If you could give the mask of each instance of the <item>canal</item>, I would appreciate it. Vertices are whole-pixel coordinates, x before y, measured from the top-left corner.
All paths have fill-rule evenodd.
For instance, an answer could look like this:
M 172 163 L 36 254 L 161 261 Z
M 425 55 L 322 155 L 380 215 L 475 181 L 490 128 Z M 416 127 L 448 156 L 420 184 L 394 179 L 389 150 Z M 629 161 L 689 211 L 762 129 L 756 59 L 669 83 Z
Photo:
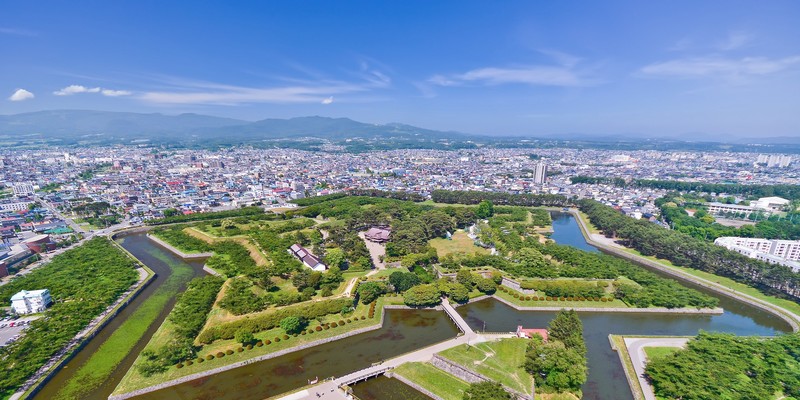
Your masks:
M 140 396 L 136 399 L 263 399 L 304 386 L 309 380 L 343 375 L 368 366 L 372 363 L 396 356 L 456 336 L 457 330 L 443 312 L 428 310 L 386 310 L 385 325 L 380 329 L 249 365 Z M 789 326 L 783 320 L 741 302 L 698 288 L 719 298 L 725 314 L 713 316 L 697 315 L 581 313 L 588 350 L 589 377 L 584 389 L 584 399 L 633 399 L 616 353 L 610 349 L 608 334 L 673 335 L 695 335 L 701 330 L 735 333 L 741 335 L 772 335 L 789 331 Z M 121 245 L 157 273 L 158 278 L 57 375 L 36 398 L 49 399 L 70 376 L 140 304 L 155 292 L 176 266 L 192 266 L 194 277 L 202 274 L 200 263 L 187 263 L 148 240 L 144 234 L 132 234 L 121 239 Z M 457 308 L 473 328 L 494 331 L 513 331 L 518 324 L 527 327 L 546 327 L 555 312 L 520 312 L 491 298 Z M 362 400 L 377 399 L 422 399 L 426 397 L 394 379 L 381 377 L 356 386 L 354 391 Z M 104 385 L 86 399 L 106 399 L 174 304 L 172 299 L 151 327 Z M 576 222 L 570 214 L 554 213 L 552 238 L 560 243 L 572 245 L 590 251 L 598 251 L 586 243 Z

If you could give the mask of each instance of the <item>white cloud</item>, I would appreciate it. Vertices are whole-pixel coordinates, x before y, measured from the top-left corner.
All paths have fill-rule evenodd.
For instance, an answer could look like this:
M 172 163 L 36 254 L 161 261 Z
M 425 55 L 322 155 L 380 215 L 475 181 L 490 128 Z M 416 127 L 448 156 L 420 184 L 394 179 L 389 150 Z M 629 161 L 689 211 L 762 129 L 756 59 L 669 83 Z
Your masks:
M 60 96 L 66 96 L 83 93 L 99 93 L 103 95 L 108 97 L 112 97 L 127 96 L 132 94 L 132 92 L 124 90 L 117 90 L 109 89 L 98 87 L 91 88 L 80 85 L 71 85 L 52 93 L 55 95 Z
M 99 93 L 102 89 L 98 87 L 92 88 L 88 88 L 84 86 L 80 85 L 71 85 L 61 89 L 53 92 L 54 95 L 65 96 L 82 93 Z
M 542 86 L 557 86 L 568 87 L 583 86 L 591 83 L 569 67 L 553 66 L 524 66 L 526 67 L 506 68 L 489 67 L 471 70 L 461 74 L 447 75 L 435 75 L 427 81 L 440 86 L 455 86 L 470 83 L 480 83 L 488 85 L 511 84 L 515 83 Z
M 731 32 L 728 37 L 723 43 L 719 45 L 719 49 L 725 51 L 733 50 L 741 48 L 746 46 L 752 42 L 755 36 L 746 32 Z
M 334 100 L 333 96 L 331 96 L 326 98 L 321 101 L 321 104 L 326 105 L 332 104 L 334 101 Z
M 711 56 L 707 57 L 686 58 L 673 60 L 647 65 L 641 69 L 640 73 L 648 76 L 682 78 L 699 78 L 708 77 L 730 79 L 738 79 L 747 77 L 768 75 L 788 69 L 800 63 L 800 56 L 795 56 L 778 59 L 771 59 L 763 57 L 748 57 L 736 59 Z
M 123 90 L 121 90 L 102 89 L 101 92 L 104 96 L 112 97 L 127 96 L 133 94 L 129 91 Z
M 32 99 L 35 97 L 33 93 L 27 90 L 23 89 L 17 89 L 8 99 L 11 101 L 22 101 L 30 99 Z

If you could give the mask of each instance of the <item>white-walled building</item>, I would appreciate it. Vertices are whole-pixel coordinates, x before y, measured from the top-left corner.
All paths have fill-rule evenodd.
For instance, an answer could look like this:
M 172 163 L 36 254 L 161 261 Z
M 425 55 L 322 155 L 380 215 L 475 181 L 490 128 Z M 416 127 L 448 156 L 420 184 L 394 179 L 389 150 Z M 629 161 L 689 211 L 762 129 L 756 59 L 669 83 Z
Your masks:
M 784 265 L 789 267 L 795 272 L 800 272 L 800 241 L 780 240 L 772 240 L 760 238 L 726 237 L 720 237 L 715 240 L 715 244 L 737 252 L 746 256 L 770 263 Z
M 42 312 L 53 302 L 48 289 L 43 289 L 41 290 L 28 291 L 23 290 L 12 296 L 11 301 L 14 312 L 21 315 Z

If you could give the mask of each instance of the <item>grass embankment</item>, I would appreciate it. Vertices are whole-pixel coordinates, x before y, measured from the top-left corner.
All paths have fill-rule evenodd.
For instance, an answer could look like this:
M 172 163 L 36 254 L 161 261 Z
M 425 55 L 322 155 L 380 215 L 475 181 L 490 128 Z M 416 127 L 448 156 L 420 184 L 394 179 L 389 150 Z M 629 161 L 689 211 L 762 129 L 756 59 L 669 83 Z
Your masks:
M 676 347 L 644 347 L 643 349 L 647 357 L 647 360 L 650 361 L 667 356 L 676 352 L 682 348 Z
M 453 234 L 451 239 L 441 238 L 436 238 L 429 241 L 430 245 L 435 248 L 439 257 L 443 257 L 449 254 L 463 254 L 467 255 L 478 254 L 489 254 L 488 250 L 475 245 L 472 239 L 462 230 L 458 230 Z
M 630 308 L 627 304 L 618 299 L 612 299 L 606 302 L 598 301 L 569 301 L 553 300 L 549 301 L 545 300 L 532 300 L 532 296 L 526 296 L 507 287 L 508 293 L 498 290 L 494 295 L 510 302 L 516 305 L 524 307 L 542 307 L 565 308 Z M 512 293 L 519 295 L 521 298 L 514 297 Z M 529 297 L 531 297 L 531 300 L 522 300 Z
M 800 304 L 790 300 L 770 296 L 763 293 L 757 289 L 729 278 L 687 267 L 677 266 L 668 260 L 661 259 L 651 256 L 645 256 L 636 250 L 628 248 L 622 249 L 629 253 L 661 264 L 666 267 L 679 271 L 691 276 L 704 279 L 718 284 L 724 287 L 753 297 L 789 311 L 800 316 Z
M 70 399 L 81 398 L 104 383 L 114 370 L 130 352 L 157 318 L 166 305 L 193 276 L 193 270 L 189 265 L 181 263 L 172 263 L 165 257 L 157 255 L 155 256 L 170 265 L 172 273 L 163 284 L 128 317 L 125 321 L 78 370 L 75 374 L 56 395 L 56 399 Z
M 469 384 L 435 367 L 428 363 L 413 362 L 403 364 L 394 369 L 392 372 L 405 378 L 445 400 L 459 400 L 463 399 L 465 391 L 469 388 Z
M 624 366 L 625 372 L 632 391 L 634 396 L 634 398 L 643 399 L 644 397 L 643 391 L 639 382 L 629 353 L 624 341 L 624 337 L 620 335 L 610 335 L 610 340 L 612 343 L 614 348 L 618 353 L 620 360 Z
M 526 349 L 529 343 L 528 339 L 510 338 L 491 342 L 480 343 L 474 346 L 462 345 L 443 351 L 439 355 L 468 369 L 474 371 L 521 393 L 530 394 L 533 386 L 533 378 L 522 366 L 525 360 Z
M 344 316 L 337 314 L 329 315 L 320 318 L 322 324 L 350 319 L 351 323 L 318 331 L 314 329 L 321 324 L 315 319 L 305 330 L 313 329 L 314 333 L 289 337 L 283 340 L 284 332 L 281 328 L 276 328 L 254 334 L 255 338 L 265 343 L 270 340 L 270 345 L 254 346 L 250 349 L 237 350 L 243 346 L 234 340 L 219 340 L 203 347 L 198 353 L 198 357 L 205 357 L 209 355 L 215 355 L 214 359 L 199 363 L 195 361 L 190 365 L 184 365 L 181 369 L 173 365 L 164 373 L 146 377 L 140 374 L 136 367 L 144 359 L 139 357 L 115 390 L 113 394 L 120 394 L 166 382 L 186 376 L 210 370 L 305 344 L 343 334 L 355 330 L 372 326 L 378 325 L 382 317 L 384 304 L 393 303 L 393 298 L 382 298 L 378 300 L 373 318 L 368 317 L 369 305 L 359 304 L 356 310 L 351 314 Z M 167 319 L 153 336 L 145 349 L 158 349 L 171 340 L 171 334 L 172 324 Z M 229 349 L 234 352 L 221 358 L 215 357 L 218 352 L 226 353 Z M 362 321 L 361 316 L 367 317 Z M 280 341 L 274 339 L 279 337 Z
M 250 255 L 258 266 L 267 266 L 271 265 L 268 259 L 252 241 L 249 237 L 242 236 L 220 237 L 210 235 L 193 227 L 184 229 L 184 232 L 190 236 L 203 241 L 212 245 L 221 241 L 232 241 L 241 245 L 248 250 Z
M 583 224 L 588 230 L 590 234 L 600 234 L 601 232 L 598 228 L 591 223 L 587 215 L 581 211 L 577 211 L 577 214 L 584 224 Z

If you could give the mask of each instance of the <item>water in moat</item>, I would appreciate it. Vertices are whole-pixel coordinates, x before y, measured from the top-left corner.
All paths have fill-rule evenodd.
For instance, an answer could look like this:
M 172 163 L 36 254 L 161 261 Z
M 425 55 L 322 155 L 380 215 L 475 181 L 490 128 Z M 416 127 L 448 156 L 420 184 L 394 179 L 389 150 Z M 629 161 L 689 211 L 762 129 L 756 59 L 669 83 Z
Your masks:
M 341 376 L 372 364 L 455 336 L 457 329 L 441 311 L 388 310 L 384 327 L 378 330 L 292 353 L 140 396 L 137 399 L 262 399 L 299 388 L 315 377 Z M 694 335 L 700 330 L 728 332 L 744 335 L 771 335 L 788 331 L 790 326 L 778 318 L 746 304 L 717 295 L 726 313 L 716 316 L 648 314 L 581 313 L 588 348 L 589 380 L 584 387 L 584 399 L 633 399 L 617 356 L 610 348 L 607 334 Z M 554 312 L 520 312 L 491 299 L 457 308 L 474 328 L 492 331 L 512 331 L 519 325 L 530 327 L 545 327 L 554 316 Z M 127 236 L 122 243 L 124 247 L 161 276 L 169 274 L 170 268 L 163 260 L 167 257 L 172 262 L 184 262 L 147 239 L 143 233 Z M 362 400 L 391 398 L 400 390 L 409 390 L 407 398 L 417 398 L 422 395 L 393 379 L 382 378 L 356 386 L 356 393 Z M 598 251 L 585 242 L 576 222 L 570 214 L 554 213 L 552 238 L 558 242 L 589 250 Z M 105 398 L 118 383 L 152 333 L 148 332 L 134 350 L 93 399 Z M 128 316 L 124 311 L 69 364 L 73 369 L 104 341 L 103 337 Z M 135 300 L 142 301 L 152 293 L 155 283 Z M 57 377 L 47 387 L 64 380 Z M 44 390 L 37 398 L 45 398 Z
M 77 354 L 36 394 L 35 399 L 54 399 L 62 388 L 89 359 L 96 350 L 101 347 L 123 322 L 141 306 L 143 302 L 159 289 L 166 280 L 170 277 L 175 266 L 190 267 L 194 272 L 194 276 L 200 276 L 206 274 L 202 270 L 202 262 L 186 262 L 172 253 L 156 245 L 143 234 L 124 235 L 118 239 L 119 243 L 139 260 L 155 272 L 156 278 L 107 325 Z M 129 353 L 115 369 L 112 374 L 100 387 L 94 388 L 91 392 L 83 394 L 82 400 L 105 400 L 111 394 L 155 331 L 161 324 L 174 305 L 174 297 L 178 292 L 172 293 L 172 298 L 143 336 Z M 183 282 L 179 290 L 182 291 L 186 282 Z M 185 280 L 188 281 L 193 276 L 187 276 Z
M 708 315 L 580 313 L 586 342 L 589 371 L 588 380 L 583 389 L 584 399 L 599 400 L 628 400 L 633 398 L 618 356 L 611 348 L 608 338 L 609 334 L 642 335 L 674 335 L 687 336 L 696 335 L 700 330 L 733 333 L 739 335 L 773 335 L 790 331 L 789 325 L 781 319 L 754 307 L 686 282 L 681 283 L 719 298 L 720 306 L 726 311 L 721 315 Z M 556 312 L 542 312 L 520 311 L 492 299 L 480 301 L 456 309 L 474 329 L 492 331 L 514 331 L 518 325 L 533 328 L 545 328 Z M 599 251 L 586 242 L 575 219 L 570 213 L 552 213 L 554 233 L 550 237 L 557 242 L 595 252 Z M 368 384 L 370 390 L 362 392 L 356 385 L 356 394 L 363 400 L 376 400 L 385 398 L 391 394 L 389 385 Z M 387 391 L 380 391 L 384 386 Z

